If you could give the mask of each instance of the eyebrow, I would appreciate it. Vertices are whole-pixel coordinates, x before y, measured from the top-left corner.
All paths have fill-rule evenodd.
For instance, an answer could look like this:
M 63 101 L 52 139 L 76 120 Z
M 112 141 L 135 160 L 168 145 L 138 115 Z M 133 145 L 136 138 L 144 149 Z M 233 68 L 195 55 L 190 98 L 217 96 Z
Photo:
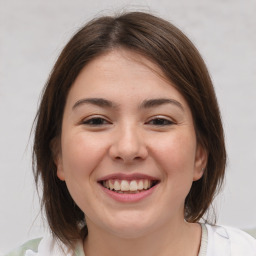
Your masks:
M 140 106 L 139 105 L 139 109 L 146 109 L 155 107 L 160 106 L 166 104 L 171 104 L 178 107 L 183 111 L 184 111 L 184 109 L 181 103 L 173 99 L 165 98 L 159 98 L 155 99 L 152 99 L 144 100 Z M 73 110 L 82 105 L 86 104 L 90 104 L 105 108 L 118 108 L 118 105 L 114 103 L 113 102 L 103 98 L 86 98 L 79 100 L 74 104 L 72 108 Z
M 100 107 L 115 108 L 117 107 L 117 105 L 110 101 L 103 98 L 85 98 L 80 100 L 79 100 L 74 104 L 72 108 L 73 110 L 79 106 L 86 104 L 90 104 L 95 105 Z
M 174 105 L 178 107 L 183 111 L 184 111 L 184 109 L 181 103 L 173 99 L 165 98 L 159 98 L 157 99 L 152 99 L 144 100 L 141 105 L 140 108 L 151 108 L 159 106 L 166 104 L 170 104 Z

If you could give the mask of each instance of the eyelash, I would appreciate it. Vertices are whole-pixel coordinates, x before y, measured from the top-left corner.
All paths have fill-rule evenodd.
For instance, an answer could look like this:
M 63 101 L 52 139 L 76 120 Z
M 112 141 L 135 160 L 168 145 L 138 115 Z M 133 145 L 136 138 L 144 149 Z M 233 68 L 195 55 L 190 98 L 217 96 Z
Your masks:
M 108 121 L 104 118 L 100 117 L 94 117 L 83 121 L 82 124 L 92 126 L 100 126 L 110 124 L 112 123 Z M 175 124 L 174 122 L 168 119 L 160 117 L 155 117 L 157 118 L 153 118 L 147 122 L 146 123 L 147 125 L 160 126 L 169 126 Z
M 91 126 L 100 126 L 108 124 L 110 124 L 110 122 L 105 119 L 101 117 L 94 117 L 83 121 L 82 124 L 88 125 Z
M 157 117 L 150 120 L 150 121 L 145 124 L 151 124 L 152 122 L 152 125 L 159 126 L 169 126 L 174 124 L 174 122 L 168 119 L 161 117 Z M 157 121 L 158 123 L 158 124 L 156 123 Z

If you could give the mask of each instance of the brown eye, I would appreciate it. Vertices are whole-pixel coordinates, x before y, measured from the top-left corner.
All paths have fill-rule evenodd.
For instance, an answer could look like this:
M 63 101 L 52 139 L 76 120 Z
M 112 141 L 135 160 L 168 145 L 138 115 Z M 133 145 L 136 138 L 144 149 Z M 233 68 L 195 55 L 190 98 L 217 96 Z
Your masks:
M 108 121 L 104 119 L 99 117 L 94 117 L 96 118 L 91 118 L 84 121 L 83 120 L 83 124 L 93 126 L 99 126 L 109 124 L 109 122 Z
M 148 124 L 158 126 L 165 126 L 174 124 L 175 123 L 170 120 L 163 118 L 155 118 L 151 120 L 146 124 Z

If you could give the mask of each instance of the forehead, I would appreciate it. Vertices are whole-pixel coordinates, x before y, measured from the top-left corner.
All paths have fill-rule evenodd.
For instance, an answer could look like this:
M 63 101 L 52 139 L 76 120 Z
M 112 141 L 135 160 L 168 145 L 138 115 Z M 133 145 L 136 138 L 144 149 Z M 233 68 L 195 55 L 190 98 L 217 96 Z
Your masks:
M 130 97 L 130 101 L 136 98 L 143 100 L 148 97 L 162 98 L 164 96 L 173 97 L 180 101 L 185 102 L 185 100 L 182 95 L 178 92 L 173 83 L 166 78 L 158 65 L 141 55 L 132 51 L 122 49 L 118 49 L 106 53 L 94 59 L 85 66 L 81 71 L 72 86 L 68 96 L 68 102 L 78 100 L 78 98 L 87 97 L 105 97 L 114 98 L 119 100 L 125 99 Z
M 122 48 L 118 48 L 109 51 L 91 60 L 82 70 L 78 76 L 76 80 L 78 80 L 82 73 L 87 71 L 87 77 L 90 72 L 99 72 L 97 78 L 102 74 L 107 76 L 107 74 L 116 76 L 121 73 L 125 79 L 125 73 L 131 75 L 146 75 L 153 74 L 163 80 L 171 84 L 171 81 L 167 79 L 160 67 L 153 61 L 146 57 L 134 51 Z

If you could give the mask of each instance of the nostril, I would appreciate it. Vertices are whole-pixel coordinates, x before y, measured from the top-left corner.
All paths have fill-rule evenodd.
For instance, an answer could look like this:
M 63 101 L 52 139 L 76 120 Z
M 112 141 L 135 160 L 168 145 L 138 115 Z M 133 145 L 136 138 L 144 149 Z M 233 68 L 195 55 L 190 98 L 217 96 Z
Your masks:
M 139 163 L 139 162 L 144 160 L 143 158 L 139 156 L 133 157 L 128 157 L 116 156 L 113 160 L 117 162 L 122 162 L 124 164 L 130 164 Z
M 129 135 L 129 136 L 125 133 L 124 133 L 121 138 L 117 138 L 116 141 L 114 140 L 109 149 L 109 154 L 113 160 L 121 160 L 127 163 L 136 160 L 136 161 L 144 159 L 146 159 L 148 155 L 148 152 L 146 146 L 143 141 L 135 140 L 134 137 L 137 137 L 133 134 Z

